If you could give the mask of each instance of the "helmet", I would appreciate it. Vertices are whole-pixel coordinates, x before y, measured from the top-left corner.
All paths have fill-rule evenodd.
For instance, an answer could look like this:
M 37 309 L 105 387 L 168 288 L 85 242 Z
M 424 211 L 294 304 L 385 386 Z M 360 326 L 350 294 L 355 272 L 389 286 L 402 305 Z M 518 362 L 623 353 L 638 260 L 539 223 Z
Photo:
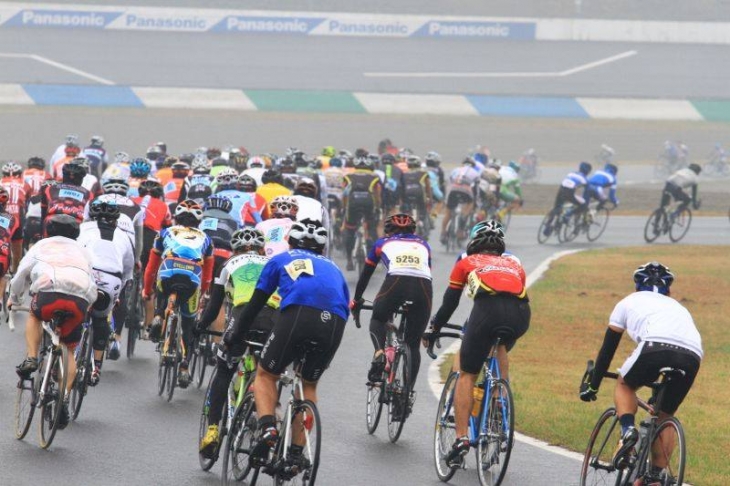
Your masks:
M 190 166 L 186 163 L 178 160 L 178 161 L 173 163 L 171 167 L 172 172 L 174 178 L 186 177 L 190 172 Z
M 425 159 L 426 165 L 430 167 L 435 167 L 439 166 L 442 160 L 440 154 L 434 151 L 433 151 L 426 153 Z
M 138 190 L 141 197 L 148 195 L 155 198 L 162 198 L 164 194 L 163 186 L 157 181 L 151 180 L 145 180 L 140 183 Z
M 406 160 L 408 168 L 412 169 L 416 169 L 421 168 L 421 158 L 415 155 L 408 155 Z
M 1 186 L 0 187 L 0 207 L 4 207 L 7 202 L 8 202 L 10 197 L 9 193 L 5 187 Z
M 357 157 L 355 160 L 355 167 L 358 169 L 373 170 L 373 164 L 371 160 L 366 156 L 360 156 L 362 157 Z
M 3 176 L 20 176 L 22 173 L 22 167 L 14 162 L 7 162 L 2 167 L 2 172 Z
M 90 145 L 93 147 L 99 148 L 103 147 L 104 141 L 103 137 L 102 137 L 98 135 L 93 135 L 90 141 Z
M 335 167 L 340 168 L 344 165 L 343 164 L 342 160 L 338 157 L 334 157 L 330 159 L 329 163 L 330 167 Z
M 269 183 L 274 183 L 283 184 L 283 178 L 281 174 L 278 170 L 274 169 L 267 169 L 262 175 L 262 181 L 264 184 Z
M 63 236 L 74 240 L 78 238 L 80 230 L 79 223 L 74 217 L 64 214 L 55 214 L 48 218 L 45 224 L 46 233 L 48 237 L 57 236 Z
M 120 151 L 120 152 L 115 153 L 114 158 L 114 163 L 117 164 L 125 164 L 129 162 L 130 161 L 130 157 L 128 153 Z
M 221 156 L 221 150 L 218 148 L 212 147 L 214 148 L 208 148 L 205 153 L 208 159 L 211 160 L 222 157 Z
M 476 162 L 474 158 L 472 156 L 468 156 L 462 161 L 462 165 L 469 165 L 473 167 L 477 166 L 476 165 Z
M 241 174 L 238 178 L 238 186 L 240 191 L 247 192 L 255 192 L 257 188 L 257 184 L 254 178 L 247 174 Z
M 399 213 L 391 216 L 386 219 L 384 225 L 384 232 L 389 235 L 391 234 L 412 233 L 416 230 L 416 222 L 411 215 L 403 213 Z
M 167 146 L 166 142 L 161 141 L 157 142 L 153 145 L 159 148 L 163 154 L 167 154 Z
M 187 226 L 197 226 L 202 219 L 203 211 L 200 205 L 193 200 L 187 199 L 178 204 L 175 210 L 174 217 L 177 224 L 181 224 Z M 185 224 L 186 221 L 190 222 L 192 224 Z
M 309 166 L 310 162 L 309 156 L 305 154 L 306 153 L 300 151 L 300 152 L 296 153 L 293 158 L 295 166 L 298 168 L 301 167 L 305 167 Z
M 157 159 L 156 164 L 158 168 L 170 168 L 174 163 L 179 162 L 179 158 L 172 156 L 163 154 Z
M 583 161 L 579 163 L 579 172 L 584 175 L 588 175 L 592 170 L 592 166 L 589 162 Z
M 151 168 L 150 164 L 145 159 L 141 158 L 136 158 L 130 165 L 130 173 L 132 177 L 139 178 L 146 178 L 150 174 Z
M 115 201 L 106 201 L 99 199 L 94 199 L 89 206 L 89 218 L 96 221 L 102 221 L 108 223 L 117 221 L 120 215 L 120 210 Z
M 180 161 L 185 162 L 189 164 L 192 164 L 196 157 L 196 154 L 192 153 L 186 153 L 182 154 L 178 157 Z
M 699 175 L 702 169 L 700 165 L 696 163 L 692 163 L 687 167 L 691 170 L 696 174 Z
M 76 185 L 80 185 L 87 173 L 86 159 L 80 158 L 76 158 L 62 166 L 62 173 L 64 181 Z
M 44 159 L 41 157 L 35 156 L 28 159 L 27 164 L 28 168 L 33 168 L 41 170 L 45 169 L 45 165 L 46 163 Z
M 191 168 L 194 174 L 206 174 L 210 172 L 211 165 L 207 158 L 203 154 L 199 154 L 194 157 L 191 163 Z
M 315 220 L 305 219 L 293 223 L 289 231 L 288 240 L 291 247 L 301 249 L 308 249 L 320 253 L 324 248 L 327 241 L 327 230 L 323 227 L 321 222 Z
M 295 188 L 294 194 L 308 197 L 315 198 L 318 192 L 317 187 L 312 179 L 306 178 L 302 178 L 298 183 Z
M 322 150 L 321 155 L 324 156 L 332 158 L 336 155 L 336 151 L 334 147 L 332 146 L 325 146 Z
M 605 165 L 604 170 L 609 173 L 613 175 L 616 175 L 618 171 L 618 167 L 615 164 L 609 163 Z
M 322 169 L 323 164 L 321 159 L 319 158 L 314 158 L 309 160 L 309 166 L 311 169 L 318 170 Z
M 294 161 L 290 157 L 280 158 L 276 161 L 279 168 L 282 173 L 295 173 L 296 169 Z
M 407 159 L 408 155 L 413 155 L 413 151 L 409 148 L 401 148 L 398 153 L 398 157 L 403 160 Z
M 637 291 L 644 290 L 652 291 L 668 295 L 671 286 L 674 280 L 674 276 L 668 268 L 657 262 L 649 262 L 637 268 L 633 275 L 633 277 Z
M 147 159 L 151 161 L 156 161 L 164 155 L 164 153 L 160 147 L 156 145 L 153 145 L 147 149 L 146 156 Z
M 519 172 L 520 170 L 520 164 L 517 162 L 513 160 L 510 160 L 508 164 L 508 166 L 514 170 L 515 172 Z
M 265 239 L 263 232 L 255 228 L 245 227 L 234 232 L 231 238 L 231 246 L 234 251 L 237 251 L 245 248 L 254 249 L 264 249 Z
M 266 164 L 262 157 L 256 156 L 250 158 L 247 162 L 247 167 L 248 169 L 255 168 L 265 168 Z
M 396 159 L 394 155 L 389 153 L 386 153 L 381 156 L 381 162 L 384 164 L 391 164 L 391 165 L 396 163 Z
M 217 209 L 223 211 L 227 213 L 231 211 L 233 205 L 232 201 L 228 198 L 224 196 L 216 195 L 210 195 L 206 200 L 204 206 L 205 210 L 213 209 Z
M 237 180 L 238 173 L 233 168 L 227 168 L 220 171 L 216 176 L 216 182 L 218 186 L 230 186 L 234 184 Z
M 615 154 L 615 150 L 611 147 L 604 143 L 604 144 L 601 145 L 601 150 L 608 154 L 613 155 Z
M 110 194 L 115 194 L 125 196 L 127 195 L 129 189 L 129 185 L 126 179 L 110 179 L 103 183 L 102 187 L 105 193 Z
M 68 145 L 78 145 L 78 135 L 74 134 L 70 134 L 66 136 L 65 140 L 65 144 Z
M 470 236 L 470 240 L 467 245 L 467 254 L 471 255 L 479 252 L 486 251 L 502 254 L 505 250 L 504 235 L 504 230 L 502 224 L 494 220 L 485 220 L 476 224 L 472 229 Z
M 294 219 L 298 211 L 298 203 L 292 196 L 277 196 L 270 202 L 270 210 L 274 218 L 287 218 Z
M 340 150 L 338 154 L 341 159 L 347 164 L 347 161 L 351 161 L 353 158 L 352 154 L 350 151 L 343 149 L 344 150 Z

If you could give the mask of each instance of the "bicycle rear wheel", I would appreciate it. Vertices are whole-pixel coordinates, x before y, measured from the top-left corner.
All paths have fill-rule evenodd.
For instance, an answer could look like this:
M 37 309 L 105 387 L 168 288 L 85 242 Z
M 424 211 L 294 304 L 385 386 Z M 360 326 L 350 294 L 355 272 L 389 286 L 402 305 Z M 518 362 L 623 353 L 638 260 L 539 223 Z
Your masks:
M 300 465 L 301 469 L 294 477 L 284 476 L 277 474 L 274 482 L 277 486 L 282 485 L 311 485 L 315 484 L 319 463 L 322 437 L 320 416 L 316 405 L 307 399 L 293 405 L 292 421 L 288 436 L 287 444 L 282 444 L 278 457 L 282 458 L 283 445 L 290 446 L 292 435 L 304 436 L 305 440 L 303 447 L 302 458 L 297 460 Z M 288 451 L 286 460 L 288 463 L 291 457 Z
M 688 233 L 692 220 L 692 215 L 689 208 L 683 208 L 674 218 L 669 229 L 669 237 L 672 242 L 678 242 Z
M 620 484 L 622 472 L 615 469 L 612 463 L 615 447 L 621 437 L 621 427 L 618 421 L 615 408 L 611 407 L 602 413 L 591 433 L 584 457 L 581 469 L 580 486 L 593 486 L 615 484 Z
M 49 359 L 50 373 L 45 388 L 42 392 L 44 398 L 40 408 L 41 418 L 39 422 L 39 436 L 40 446 L 45 449 L 50 447 L 58 428 L 58 424 L 66 389 L 67 381 L 67 369 L 68 351 L 65 345 L 61 345 L 60 351 L 54 351 Z
M 511 390 L 506 380 L 498 379 L 493 384 L 487 415 L 487 430 L 480 435 L 476 453 L 477 457 L 477 471 L 482 486 L 497 486 L 502 483 L 508 466 L 514 441 L 514 404 Z
M 170 346 L 168 350 L 169 359 L 168 364 L 170 370 L 167 376 L 166 388 L 167 398 L 168 402 L 172 400 L 177 382 L 179 370 L 179 366 L 181 359 L 178 341 L 178 331 L 175 325 L 173 325 L 173 331 L 170 335 Z
M 578 215 L 572 214 L 567 219 L 562 225 L 560 234 L 562 237 L 561 243 L 564 242 L 566 243 L 571 242 L 576 239 L 580 231 L 578 226 L 580 221 L 582 220 L 582 215 Z
M 197 367 L 198 376 L 196 385 L 199 389 L 205 380 L 205 375 L 208 364 L 208 359 L 211 353 L 211 339 L 209 335 L 206 335 L 201 338 L 196 347 L 196 351 L 195 355 L 198 362 Z M 193 378 L 195 376 L 191 367 L 190 373 Z
M 241 403 L 235 411 L 223 450 L 222 475 L 222 485 L 228 485 L 235 481 L 242 481 L 251 474 L 248 484 L 254 486 L 260 469 L 254 469 L 250 466 L 249 459 L 250 453 L 257 442 L 257 436 L 258 419 L 255 409 L 253 393 L 247 393 Z
M 682 486 L 686 459 L 686 447 L 683 428 L 680 422 L 674 417 L 669 417 L 659 423 L 652 437 L 652 452 L 649 453 L 649 458 L 648 471 L 655 467 L 662 467 L 662 472 L 660 477 L 663 485 Z M 655 449 L 656 456 L 652 453 Z
M 35 409 L 37 392 L 36 381 L 39 375 L 35 374 L 28 380 L 18 379 L 15 406 L 15 433 L 16 439 L 23 439 L 29 430 L 34 415 Z
M 76 372 L 70 398 L 71 414 L 73 420 L 76 420 L 80 412 L 81 405 L 88 390 L 88 386 L 93 364 L 91 344 L 92 340 L 91 334 L 94 330 L 89 326 L 84 329 L 81 341 L 81 346 L 77 348 L 75 354 Z
M 434 437 L 434 458 L 437 475 L 441 481 L 446 482 L 450 480 L 456 472 L 456 468 L 450 468 L 446 463 L 445 458 L 450 452 L 452 446 L 456 439 L 455 420 L 453 405 L 458 373 L 451 372 L 444 385 L 439 402 L 436 419 Z
M 598 208 L 595 212 L 590 223 L 587 228 L 587 239 L 592 242 L 598 239 L 605 231 L 610 215 L 610 213 L 607 208 Z
M 537 239 L 539 244 L 544 244 L 550 237 L 553 233 L 554 229 L 551 220 L 555 220 L 558 216 L 553 216 L 552 212 L 548 212 L 543 219 L 538 229 Z
M 210 406 L 210 397 L 211 389 L 216 373 L 214 372 L 211 376 L 207 387 L 203 404 L 199 425 L 199 429 L 198 444 L 200 444 L 206 434 L 210 424 L 208 418 Z M 211 469 L 215 462 L 218 456 L 218 451 L 216 451 L 212 458 L 206 457 L 199 452 L 198 454 L 200 466 L 203 471 L 207 471 Z
M 408 413 L 408 404 L 410 397 L 410 389 L 411 385 L 410 372 L 409 368 L 411 359 L 409 348 L 404 346 L 397 353 L 392 366 L 391 375 L 392 379 L 385 383 L 386 390 L 389 396 L 388 409 L 388 433 L 390 441 L 393 443 L 397 442 L 402 432 Z
M 644 232 L 644 238 L 647 243 L 651 243 L 657 239 L 662 233 L 662 226 L 664 214 L 664 210 L 661 208 L 657 208 L 649 217 L 645 225 Z
M 377 429 L 382 412 L 383 404 L 381 399 L 383 387 L 383 383 L 368 383 L 367 388 L 366 415 L 366 426 L 369 434 L 373 434 Z

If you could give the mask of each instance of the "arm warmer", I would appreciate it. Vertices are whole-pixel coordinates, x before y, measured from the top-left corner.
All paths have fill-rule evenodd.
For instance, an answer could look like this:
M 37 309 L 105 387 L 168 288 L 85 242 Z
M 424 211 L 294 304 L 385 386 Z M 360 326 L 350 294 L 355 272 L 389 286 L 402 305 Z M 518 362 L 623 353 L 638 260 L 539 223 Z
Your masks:
M 591 388 L 598 390 L 605 373 L 608 369 L 612 359 L 619 345 L 623 333 L 612 330 L 609 326 L 606 331 L 602 346 L 597 357 L 591 381 Z
M 161 257 L 159 253 L 153 250 L 152 250 L 150 254 L 146 269 L 144 275 L 144 291 L 146 295 L 151 295 L 153 286 L 156 279 L 158 270 L 161 262 Z
M 225 297 L 225 289 L 223 285 L 214 284 L 211 289 L 209 301 L 200 319 L 203 326 L 207 328 L 217 317 Z
M 377 267 L 367 264 L 365 264 L 361 275 L 357 283 L 354 296 L 354 300 L 359 300 L 362 296 L 376 268 Z
M 695 204 L 697 203 L 697 198 L 698 186 L 699 185 L 695 184 L 692 187 L 692 203 Z
M 453 313 L 457 308 L 459 303 L 462 291 L 461 289 L 454 289 L 450 287 L 447 287 L 443 299 L 442 304 L 433 319 L 433 325 L 439 329 L 448 322 Z
M 266 304 L 270 296 L 271 295 L 259 289 L 255 289 L 250 300 L 246 305 L 235 323 L 232 335 L 232 341 L 236 342 L 240 341 L 250 327 L 253 321 L 260 311 Z
M 202 276 L 201 289 L 201 293 L 205 293 L 209 288 L 213 278 L 214 262 L 215 261 L 213 256 L 209 256 L 204 259 L 203 272 Z

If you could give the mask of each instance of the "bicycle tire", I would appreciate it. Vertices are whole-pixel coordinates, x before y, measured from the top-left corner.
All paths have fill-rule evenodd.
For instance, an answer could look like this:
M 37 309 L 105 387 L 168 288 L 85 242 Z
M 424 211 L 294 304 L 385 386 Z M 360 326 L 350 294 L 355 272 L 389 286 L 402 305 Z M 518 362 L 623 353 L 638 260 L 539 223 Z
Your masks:
M 692 220 L 692 214 L 689 208 L 685 207 L 674 218 L 669 229 L 669 237 L 672 242 L 678 242 L 686 235 L 690 228 Z
M 178 373 L 179 373 L 180 355 L 180 351 L 178 347 L 178 341 L 176 325 L 173 327 L 173 331 L 170 335 L 171 348 L 168 350 L 168 354 L 171 354 L 171 362 L 168 363 L 170 370 L 167 377 L 166 390 L 168 402 L 172 400 L 177 383 Z
M 666 456 L 664 458 L 670 465 L 662 470 L 662 484 L 670 484 L 673 486 L 682 486 L 686 464 L 686 443 L 683 428 L 679 420 L 674 417 L 668 417 L 660 422 L 657 426 L 652 436 L 651 442 L 652 446 L 652 450 L 656 448 Z M 653 458 L 651 452 L 648 455 L 648 463 L 647 470 L 651 470 L 653 466 L 652 462 Z M 666 441 L 666 434 L 674 436 L 671 440 Z M 672 457 L 677 460 L 676 466 L 671 463 Z M 656 441 L 659 441 L 658 446 L 654 447 Z M 671 445 L 674 445 L 673 450 L 669 451 Z M 667 446 L 663 446 L 665 441 L 667 442 Z M 674 432 L 668 431 L 672 428 Z
M 358 275 L 361 275 L 365 264 L 365 260 L 366 250 L 364 249 L 365 243 L 364 244 L 361 238 L 357 243 L 356 252 L 355 250 L 356 270 Z
M 647 221 L 645 225 L 644 232 L 644 238 L 647 243 L 652 243 L 662 234 L 662 230 L 661 226 L 663 222 L 664 214 L 664 208 L 658 208 L 652 212 Z
M 486 438 L 480 435 L 476 450 L 478 475 L 481 486 L 499 486 L 502 482 L 507 470 L 514 442 L 514 405 L 513 396 L 508 383 L 503 378 L 493 382 L 491 393 L 491 399 L 487 401 L 489 405 L 484 413 L 487 413 L 487 434 Z M 500 466 L 497 470 L 496 466 Z
M 394 378 L 390 382 L 385 385 L 389 397 L 388 404 L 388 432 L 390 443 L 396 443 L 400 436 L 407 418 L 408 413 L 407 409 L 410 396 L 410 372 L 409 368 L 411 360 L 410 349 L 404 345 L 397 353 L 393 363 L 394 370 L 390 370 Z
M 594 486 L 612 484 L 621 485 L 622 472 L 614 468 L 612 463 L 615 447 L 621 437 L 621 427 L 617 417 L 615 408 L 611 407 L 602 413 L 592 431 L 585 451 L 581 469 L 580 486 Z
M 88 391 L 88 387 L 93 361 L 92 355 L 93 351 L 91 346 L 93 329 L 90 325 L 83 331 L 81 343 L 81 347 L 76 356 L 76 374 L 70 397 L 71 417 L 74 422 L 78 417 L 83 401 Z
M 453 404 L 456 385 L 458 377 L 458 373 L 452 371 L 449 375 L 443 387 L 437 410 L 435 425 L 434 440 L 434 462 L 438 478 L 445 483 L 450 480 L 456 472 L 456 468 L 451 468 L 446 465 L 445 458 L 449 453 L 453 444 L 456 440 L 455 423 Z
M 509 227 L 511 221 L 512 215 L 512 209 L 508 209 L 500 221 L 503 227 L 504 231 L 507 231 Z
M 562 224 L 561 231 L 562 239 L 561 243 L 569 243 L 573 241 L 578 237 L 579 231 L 576 227 L 578 223 L 577 218 L 575 214 L 571 214 L 566 221 Z
M 166 380 L 167 382 L 167 376 L 169 372 L 169 368 L 165 362 L 165 358 L 160 349 L 160 353 L 158 367 L 158 396 L 162 396 L 165 390 Z
M 249 454 L 257 441 L 257 434 L 258 418 L 256 414 L 253 393 L 247 393 L 242 402 L 237 408 L 231 421 L 231 427 L 227 434 L 223 453 L 221 479 L 223 485 L 228 485 L 235 481 L 242 481 L 253 471 L 254 473 L 248 483 L 250 485 L 255 484 L 258 473 L 258 468 L 252 468 L 249 462 Z
M 214 371 L 211 375 L 206 391 L 200 418 L 199 427 L 198 444 L 200 444 L 205 436 L 209 425 L 208 416 L 210 405 L 210 396 L 211 388 L 216 374 Z M 217 450 L 212 458 L 204 457 L 200 452 L 198 453 L 199 463 L 202 470 L 206 471 L 210 470 L 215 463 L 219 452 Z M 221 437 L 221 443 L 223 438 Z
M 41 415 L 39 423 L 39 440 L 41 448 L 45 449 L 49 448 L 53 441 L 58 429 L 58 421 L 62 407 L 66 391 L 68 363 L 68 350 L 65 345 L 60 345 L 60 353 L 54 351 L 49 361 L 50 371 L 49 378 L 46 384 L 47 388 L 44 392 L 51 395 L 50 399 L 44 399 L 40 411 Z M 51 379 L 55 372 L 56 380 Z M 54 389 L 54 381 L 57 382 Z
M 6 275 L 0 278 L 5 279 L 5 287 L 4 291 L 2 295 L 2 313 L 0 317 L 1 321 L 0 322 L 9 322 L 9 311 L 7 305 L 9 299 L 10 289 L 10 279 L 8 275 Z
M 293 403 L 292 418 L 287 435 L 287 440 L 281 441 L 277 448 L 277 457 L 281 458 L 285 447 L 290 445 L 295 426 L 299 423 L 303 425 L 304 429 L 302 433 L 305 437 L 306 444 L 304 446 L 303 454 L 310 464 L 305 470 L 300 472 L 291 479 L 284 478 L 277 474 L 274 479 L 274 484 L 278 486 L 289 485 L 298 485 L 307 486 L 315 484 L 319 463 L 321 447 L 321 440 L 322 436 L 320 415 L 316 406 L 311 400 L 304 400 Z M 301 421 L 296 417 L 303 415 Z
M 36 407 L 37 385 L 37 377 L 31 376 L 29 380 L 19 379 L 17 387 L 15 406 L 15 435 L 16 439 L 21 440 L 26 436 L 32 422 Z
M 546 236 L 545 231 L 549 224 L 552 217 L 552 211 L 545 215 L 545 216 L 541 222 L 540 227 L 539 225 L 537 236 L 537 240 L 539 244 L 543 244 L 547 242 L 550 237 L 553 233 L 554 229 L 551 224 L 550 230 Z
M 205 380 L 205 376 L 206 370 L 208 366 L 208 357 L 211 352 L 211 341 L 209 335 L 204 336 L 203 346 L 197 348 L 197 360 L 199 361 L 197 369 L 198 375 L 196 384 L 197 388 L 200 388 Z M 195 376 L 191 368 L 190 373 L 191 377 Z
M 367 384 L 366 415 L 366 425 L 368 433 L 372 435 L 377 429 L 381 416 L 384 405 L 381 400 L 382 387 L 382 383 Z
M 598 208 L 596 211 L 591 222 L 586 229 L 586 236 L 589 242 L 596 241 L 605 231 L 611 214 L 607 208 Z
M 196 374 L 200 353 L 199 343 L 203 336 L 196 336 L 193 340 L 192 348 L 188 351 L 189 361 L 189 371 L 192 378 L 196 381 L 196 386 L 200 387 L 197 384 Z

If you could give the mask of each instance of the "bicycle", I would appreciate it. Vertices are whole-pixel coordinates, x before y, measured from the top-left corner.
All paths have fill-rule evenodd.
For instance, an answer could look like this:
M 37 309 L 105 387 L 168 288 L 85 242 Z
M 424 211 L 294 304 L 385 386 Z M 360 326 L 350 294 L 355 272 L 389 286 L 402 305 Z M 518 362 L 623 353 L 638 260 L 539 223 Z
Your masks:
M 143 279 L 140 271 L 135 271 L 134 283 L 131 288 L 129 303 L 129 307 L 130 311 L 126 320 L 126 327 L 128 328 L 126 354 L 129 360 L 134 354 L 136 343 L 140 338 L 142 328 L 142 324 L 145 320 L 145 306 L 144 301 L 141 297 L 143 283 Z
M 65 311 L 55 311 L 51 322 L 43 322 L 42 326 L 44 331 L 38 359 L 38 370 L 27 379 L 18 378 L 15 408 L 15 437 L 20 440 L 24 438 L 30 427 L 36 407 L 40 411 L 39 434 L 39 441 L 41 448 L 45 449 L 49 448 L 58 429 L 58 423 L 66 392 L 68 364 L 68 349 L 65 344 L 61 343 L 57 329 L 71 314 Z M 29 311 L 27 308 L 14 307 L 11 311 Z
M 562 228 L 565 223 L 569 209 L 573 207 L 571 204 L 564 204 L 559 207 L 551 209 L 544 217 L 538 229 L 537 239 L 539 244 L 543 244 L 547 242 L 550 237 L 554 235 L 557 236 L 559 243 L 564 243 L 564 234 Z
M 177 383 L 177 379 L 179 371 L 179 366 L 185 351 L 185 347 L 182 334 L 180 310 L 177 304 L 177 293 L 174 289 L 168 298 L 168 302 L 163 321 L 162 332 L 163 340 L 157 345 L 157 350 L 160 354 L 158 368 L 158 395 L 161 396 L 167 391 L 167 401 L 171 401 Z
M 320 352 L 318 342 L 306 340 L 298 346 L 299 358 L 293 363 L 294 375 L 292 379 L 286 375 L 282 376 L 279 382 L 280 394 L 283 386 L 291 385 L 291 394 L 280 422 L 277 418 L 280 436 L 275 448 L 264 461 L 249 457 L 252 475 L 248 483 L 249 486 L 255 486 L 260 470 L 273 477 L 275 485 L 293 484 L 314 485 L 319 467 L 322 434 L 320 417 L 316 404 L 304 398 L 301 371 L 308 355 Z M 239 443 L 249 446 L 239 451 L 247 455 L 256 442 L 258 436 L 256 411 L 253 399 L 253 394 L 249 394 L 241 405 L 245 410 L 242 423 L 247 425 L 240 435 Z M 290 446 L 296 434 L 304 443 L 301 457 L 291 458 Z
M 212 334 L 212 332 L 201 333 L 193 339 L 193 344 L 190 351 L 190 366 L 189 370 L 191 377 L 196 384 L 197 388 L 200 388 L 205 380 L 205 375 L 210 359 L 214 357 L 212 342 L 209 335 L 222 335 L 222 333 Z
M 354 257 L 356 269 L 358 275 L 362 274 L 364 267 L 367 254 L 368 244 L 365 237 L 363 228 L 362 226 L 357 229 L 356 236 L 354 251 Z
M 385 367 L 380 381 L 375 383 L 367 382 L 366 419 L 366 424 L 369 435 L 377 430 L 383 407 L 387 405 L 388 415 L 388 434 L 390 442 L 395 443 L 401 435 L 406 419 L 410 415 L 414 400 L 410 375 L 411 349 L 405 344 L 404 335 L 407 324 L 408 307 L 414 303 L 406 301 L 399 308 L 388 322 L 384 352 L 385 358 Z M 401 317 L 398 327 L 395 326 L 393 320 L 399 313 Z M 372 310 L 373 305 L 363 304 L 361 310 Z M 359 312 L 355 317 L 356 325 L 360 327 Z
M 416 223 L 416 229 L 415 233 L 427 241 L 429 237 L 432 228 L 432 224 L 429 213 L 427 210 L 425 205 L 422 206 L 414 199 L 406 201 L 401 207 L 401 211 L 411 215 Z
M 477 468 L 480 484 L 484 486 L 498 486 L 503 480 L 507 470 L 514 442 L 514 401 L 509 383 L 501 377 L 497 356 L 497 351 L 501 343 L 513 336 L 511 328 L 497 327 L 494 331 L 497 338 L 483 366 L 473 391 L 475 402 L 469 420 L 469 438 L 471 446 L 475 448 Z M 454 403 L 456 385 L 460 372 L 452 370 L 444 385 L 437 410 L 434 438 L 434 458 L 437 475 L 441 481 L 446 482 L 452 478 L 458 467 L 449 467 L 446 460 L 456 439 Z M 435 335 L 436 339 L 443 337 L 462 338 L 462 326 L 447 323 L 444 328 L 458 330 L 458 333 L 440 332 Z M 434 359 L 433 346 L 436 342 L 432 342 L 427 351 L 428 355 Z M 465 468 L 465 463 L 460 467 Z
M 462 207 L 460 203 L 455 210 L 447 226 L 446 241 L 446 251 L 449 252 L 456 250 L 457 251 L 461 249 L 465 240 L 467 239 L 467 229 L 472 227 L 472 214 L 462 215 Z
M 663 486 L 681 486 L 683 482 L 686 462 L 686 446 L 683 429 L 679 420 L 671 416 L 660 421 L 657 414 L 661 407 L 667 383 L 677 377 L 685 374 L 682 370 L 667 367 L 661 369 L 659 380 L 651 384 L 652 394 L 648 401 L 638 398 L 638 406 L 650 415 L 639 424 L 640 438 L 636 446 L 636 456 L 632 457 L 625 469 L 616 469 L 613 464 L 614 449 L 621 436 L 621 428 L 615 407 L 610 407 L 602 413 L 591 433 L 582 464 L 580 482 L 581 486 L 604 484 L 613 484 L 617 486 L 629 486 L 646 477 L 654 468 L 655 454 L 659 457 L 663 454 L 668 466 L 662 469 L 660 481 Z M 581 384 L 581 388 L 588 386 L 594 371 L 594 362 L 589 360 Z M 606 372 L 605 377 L 617 379 L 619 374 Z M 677 447 L 672 454 L 671 448 L 675 443 Z M 672 463 L 672 456 L 678 462 Z
M 14 323 L 11 322 L 10 317 L 10 312 L 7 306 L 9 300 L 10 290 L 10 282 L 13 276 L 9 271 L 2 277 L 5 281 L 5 287 L 4 291 L 2 295 L 2 306 L 0 320 L 7 322 L 10 330 L 14 332 Z
M 79 415 L 82 403 L 88 391 L 90 380 L 94 365 L 93 356 L 93 328 L 89 318 L 84 322 L 81 340 L 75 351 L 74 355 L 76 366 L 76 372 L 70 398 L 71 411 L 71 418 L 75 421 Z
M 562 226 L 562 234 L 564 242 L 570 242 L 576 239 L 581 233 L 585 233 L 588 241 L 591 242 L 596 241 L 604 232 L 607 226 L 610 215 L 610 210 L 604 206 L 604 203 L 596 202 L 591 202 L 586 208 L 579 207 L 567 213 Z
M 688 206 L 681 207 L 683 203 L 677 203 L 673 206 L 669 206 L 672 210 L 667 210 L 667 206 L 662 206 L 653 211 L 646 222 L 644 230 L 644 237 L 647 243 L 652 243 L 660 236 L 668 234 L 671 241 L 676 242 L 680 241 L 688 232 L 692 221 L 692 213 Z

